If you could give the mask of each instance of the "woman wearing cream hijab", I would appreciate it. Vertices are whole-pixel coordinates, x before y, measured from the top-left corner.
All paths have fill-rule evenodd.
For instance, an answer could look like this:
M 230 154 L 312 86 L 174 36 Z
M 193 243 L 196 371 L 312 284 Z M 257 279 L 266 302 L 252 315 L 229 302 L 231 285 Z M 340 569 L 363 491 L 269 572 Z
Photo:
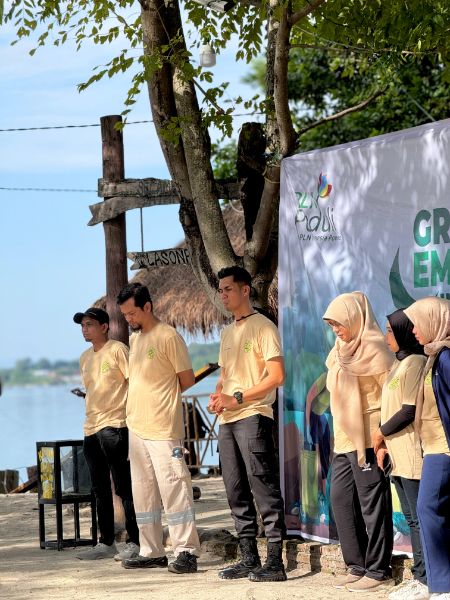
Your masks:
M 413 332 L 419 342 L 424 345 L 425 353 L 428 357 L 425 369 L 424 394 L 423 407 L 415 413 L 420 433 L 424 455 L 424 459 L 417 506 L 428 581 L 428 589 L 433 600 L 450 600 L 450 301 L 432 297 L 419 300 L 403 311 L 414 324 Z
M 331 413 L 333 417 L 335 441 L 331 485 L 331 501 L 344 559 L 349 573 L 335 582 L 335 587 L 362 592 L 378 591 L 382 586 L 392 585 L 390 564 L 393 542 L 392 509 L 389 481 L 378 466 L 371 442 L 371 434 L 379 427 L 382 386 L 393 362 L 393 356 L 387 348 L 367 297 L 359 291 L 340 295 L 330 303 L 323 317 L 338 337 L 326 361 L 328 369 L 327 386 L 330 392 Z

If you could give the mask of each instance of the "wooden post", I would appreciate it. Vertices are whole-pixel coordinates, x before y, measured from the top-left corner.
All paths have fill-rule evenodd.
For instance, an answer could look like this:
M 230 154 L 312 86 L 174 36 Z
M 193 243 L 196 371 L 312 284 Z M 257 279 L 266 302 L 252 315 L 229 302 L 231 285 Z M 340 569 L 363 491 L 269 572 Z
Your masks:
M 125 212 L 116 217 L 103 222 L 105 237 L 106 263 L 106 309 L 110 317 L 110 337 L 128 344 L 128 326 L 121 314 L 116 301 L 117 295 L 124 285 L 128 284 L 127 268 L 126 227 Z M 122 131 L 115 129 L 115 124 L 123 120 L 119 115 L 101 117 L 102 153 L 103 179 L 112 182 L 120 182 L 125 178 L 123 137 Z
M 128 282 L 127 269 L 126 225 L 125 212 L 103 222 L 105 238 L 106 264 L 106 309 L 110 317 L 110 338 L 118 340 L 128 345 L 129 339 L 128 326 L 119 309 L 116 299 L 119 292 Z M 121 117 L 117 115 L 101 117 L 102 155 L 102 164 L 103 180 L 116 183 L 123 181 L 125 177 L 123 135 L 121 131 L 116 129 L 115 124 L 122 121 Z M 116 495 L 114 485 L 111 480 L 114 510 L 114 520 L 124 528 L 124 513 L 121 501 Z
M 19 470 L 11 470 L 0 470 L 0 493 L 5 494 L 13 490 L 18 486 L 19 478 Z

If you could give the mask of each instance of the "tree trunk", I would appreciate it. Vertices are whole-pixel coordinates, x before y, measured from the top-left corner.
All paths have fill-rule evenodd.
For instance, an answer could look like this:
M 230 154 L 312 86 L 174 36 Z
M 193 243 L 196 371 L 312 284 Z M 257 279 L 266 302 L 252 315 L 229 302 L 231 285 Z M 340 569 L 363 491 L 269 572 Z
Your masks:
M 279 193 L 279 167 L 278 160 L 264 169 L 264 159 L 261 166 L 260 199 L 252 198 L 250 203 L 243 202 L 245 210 L 247 242 L 243 259 L 235 255 L 225 226 L 213 176 L 209 135 L 203 125 L 193 80 L 187 79 L 185 73 L 176 61 L 176 56 L 186 56 L 187 52 L 182 32 L 182 24 L 177 1 L 166 5 L 162 0 L 142 0 L 141 5 L 141 14 L 145 54 L 151 56 L 154 50 L 160 52 L 161 47 L 170 46 L 170 40 L 177 38 L 178 47 L 174 52 L 173 43 L 161 70 L 152 73 L 148 83 L 153 119 L 171 176 L 178 186 L 181 197 L 180 208 L 180 218 L 191 253 L 193 270 L 200 283 L 214 304 L 223 310 L 216 293 L 216 272 L 222 268 L 234 264 L 244 264 L 254 278 L 256 295 L 255 304 L 264 308 L 268 308 L 268 290 L 276 271 L 277 260 L 276 223 Z M 268 78 L 268 97 L 274 98 L 275 86 L 274 70 L 278 24 L 272 18 L 268 46 L 271 68 Z M 266 128 L 269 133 L 268 146 L 276 154 L 280 153 L 279 131 L 273 103 L 273 109 L 268 119 Z M 180 139 L 178 145 L 164 137 L 164 127 L 174 121 L 180 129 Z
M 170 120 L 178 117 L 174 97 L 172 81 L 173 77 L 171 65 L 167 60 L 163 65 L 161 70 L 156 71 L 147 81 L 153 120 L 163 153 L 170 173 L 173 180 L 178 186 L 181 198 L 180 207 L 180 221 L 183 228 L 190 251 L 193 271 L 202 286 L 213 302 L 215 298 L 214 276 L 211 270 L 201 235 L 192 201 L 192 195 L 182 139 L 177 145 L 167 140 L 161 133 Z M 167 6 L 159 0 L 152 0 L 151 2 L 141 3 L 141 18 L 144 42 L 144 53 L 151 56 L 153 48 L 158 48 L 169 43 L 170 39 L 181 25 L 179 14 L 173 4 Z
M 236 260 L 223 219 L 222 213 L 218 199 L 210 159 L 210 143 L 209 136 L 203 126 L 193 83 L 183 80 L 181 73 L 175 71 L 174 82 L 175 101 L 180 122 L 184 144 L 190 150 L 185 156 L 190 176 L 190 184 L 193 197 L 193 201 L 202 238 L 212 270 L 215 274 L 222 268 L 234 264 Z

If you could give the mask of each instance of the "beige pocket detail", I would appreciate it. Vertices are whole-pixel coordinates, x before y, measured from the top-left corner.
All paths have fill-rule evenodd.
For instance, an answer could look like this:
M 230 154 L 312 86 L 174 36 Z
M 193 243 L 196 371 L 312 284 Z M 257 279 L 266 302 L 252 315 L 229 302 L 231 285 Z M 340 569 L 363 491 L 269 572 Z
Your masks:
M 182 458 L 171 457 L 171 461 L 172 467 L 174 474 L 177 479 L 183 479 L 189 476 L 190 474 L 183 456 Z

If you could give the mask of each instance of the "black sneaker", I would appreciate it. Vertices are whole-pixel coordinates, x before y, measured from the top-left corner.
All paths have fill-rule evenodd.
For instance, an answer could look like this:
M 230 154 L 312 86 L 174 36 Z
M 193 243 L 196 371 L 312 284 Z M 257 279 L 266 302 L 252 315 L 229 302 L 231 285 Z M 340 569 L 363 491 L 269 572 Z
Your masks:
M 136 557 L 122 560 L 122 566 L 127 569 L 144 568 L 163 568 L 168 566 L 168 560 L 166 556 L 153 558 L 139 555 Z
M 168 570 L 173 573 L 181 574 L 188 573 L 193 573 L 197 572 L 197 557 L 189 552 L 183 551 L 176 557 L 175 561 L 171 562 L 168 566 Z

